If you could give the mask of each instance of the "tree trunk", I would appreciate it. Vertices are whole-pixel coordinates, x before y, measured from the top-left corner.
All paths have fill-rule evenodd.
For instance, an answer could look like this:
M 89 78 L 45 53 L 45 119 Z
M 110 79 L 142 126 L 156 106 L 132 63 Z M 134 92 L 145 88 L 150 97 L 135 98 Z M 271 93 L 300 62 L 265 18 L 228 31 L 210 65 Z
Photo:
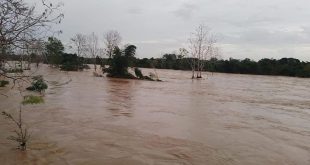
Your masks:
M 96 64 L 96 60 L 95 58 L 94 66 L 95 72 L 97 68 Z
M 195 77 L 195 71 L 193 67 L 192 72 L 192 79 L 196 78 Z

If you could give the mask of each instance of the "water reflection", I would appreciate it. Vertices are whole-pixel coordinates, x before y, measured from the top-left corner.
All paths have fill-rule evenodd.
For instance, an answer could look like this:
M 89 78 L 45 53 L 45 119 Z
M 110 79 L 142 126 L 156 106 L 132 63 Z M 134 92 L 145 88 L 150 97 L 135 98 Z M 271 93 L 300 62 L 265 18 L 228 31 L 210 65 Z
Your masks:
M 106 91 L 101 91 L 103 92 L 107 92 L 106 106 L 106 110 L 109 110 L 113 116 L 123 116 L 130 117 L 132 116 L 134 112 L 133 113 L 134 89 L 134 84 L 135 84 L 134 80 L 111 79 L 108 79 L 106 85 Z

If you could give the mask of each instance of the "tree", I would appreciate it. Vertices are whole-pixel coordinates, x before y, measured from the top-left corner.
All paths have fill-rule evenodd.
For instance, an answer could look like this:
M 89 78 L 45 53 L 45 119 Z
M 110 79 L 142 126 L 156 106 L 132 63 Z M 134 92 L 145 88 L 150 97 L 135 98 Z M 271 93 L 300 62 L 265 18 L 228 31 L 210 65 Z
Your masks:
M 38 41 L 45 37 L 46 34 L 51 31 L 51 25 L 61 23 L 64 16 L 63 14 L 59 12 L 62 5 L 60 4 L 55 5 L 44 0 L 40 1 L 42 2 L 40 6 L 30 5 L 25 2 L 25 0 L 1 0 L 0 3 L 0 75 L 6 78 L 11 79 L 15 82 L 21 80 L 25 81 L 24 79 L 28 75 L 7 75 L 5 64 L 7 64 L 6 60 L 6 56 L 9 51 L 16 51 L 17 48 L 23 50 L 27 49 L 34 41 Z
M 83 69 L 88 67 L 85 67 L 89 65 L 84 65 L 83 63 L 84 59 L 83 57 L 79 57 L 75 54 L 71 54 L 65 53 L 62 56 L 62 62 L 60 68 L 61 70 L 68 71 L 74 71 L 83 70 Z
M 18 118 L 14 117 L 10 113 L 3 111 L 2 114 L 4 117 L 12 122 L 16 125 L 16 129 L 14 130 L 15 136 L 9 136 L 8 139 L 14 141 L 18 143 L 18 149 L 22 150 L 23 151 L 27 149 L 27 144 L 30 138 L 30 134 L 22 118 L 22 105 L 33 104 L 37 104 L 44 103 L 43 97 L 39 96 L 27 95 L 29 96 L 24 96 L 24 100 L 23 101 L 20 105 L 19 109 Z
M 86 47 L 87 47 L 86 49 L 90 57 L 94 59 L 94 68 L 96 72 L 97 69 L 97 62 L 96 58 L 98 57 L 100 53 L 100 49 L 98 45 L 98 38 L 97 36 L 94 32 L 90 34 L 87 38 L 86 43 Z
M 109 77 L 126 78 L 134 78 L 134 76 L 129 73 L 128 72 L 128 67 L 130 66 L 130 62 L 135 55 L 136 50 L 136 46 L 132 45 L 128 45 L 122 50 L 117 47 L 115 47 L 111 61 L 111 64 L 107 71 Z
M 41 40 L 36 40 L 36 41 L 32 43 L 31 47 L 30 56 L 30 61 L 34 61 L 35 62 L 37 67 L 38 67 L 40 62 L 42 62 L 44 54 L 46 53 L 45 44 L 45 42 Z
M 60 11 L 61 4 L 54 5 L 46 0 L 41 0 L 42 4 L 31 5 L 26 3 L 26 0 L 1 0 L 0 3 L 0 78 L 4 77 L 8 79 L 11 79 L 14 85 L 11 89 L 17 84 L 18 86 L 19 93 L 24 99 L 20 106 L 18 117 L 14 117 L 9 112 L 2 112 L 3 116 L 13 122 L 17 127 L 15 131 L 16 136 L 10 136 L 9 139 L 18 142 L 20 150 L 26 150 L 27 145 L 30 135 L 24 122 L 22 119 L 22 105 L 42 103 L 44 99 L 40 96 L 24 96 L 23 93 L 24 87 L 21 82 L 29 82 L 29 78 L 33 77 L 34 72 L 31 72 L 19 74 L 9 74 L 5 64 L 8 64 L 7 60 L 7 55 L 12 52 L 10 55 L 20 50 L 19 56 L 22 61 L 24 53 L 29 56 L 27 60 L 31 61 L 30 52 L 36 48 L 31 45 L 43 40 L 49 32 L 52 32 L 51 25 L 61 23 L 64 16 Z M 6 95 L 2 95 L 7 97 Z
M 189 52 L 184 48 L 179 48 L 178 58 L 181 59 L 185 57 L 187 57 Z
M 88 38 L 84 35 L 79 33 L 80 34 L 76 34 L 73 38 L 71 38 L 72 43 L 73 42 L 76 52 L 77 56 L 82 57 L 84 54 L 86 50 L 86 42 L 87 44 L 86 39 Z
M 205 61 L 210 58 L 213 52 L 213 48 L 216 41 L 214 38 L 214 36 L 210 31 L 208 27 L 202 24 L 198 26 L 198 27 L 194 32 L 189 40 L 190 48 L 191 61 L 192 73 L 192 78 L 195 78 L 195 71 L 197 71 L 196 76 L 196 78 L 202 78 L 201 73 L 204 69 Z
M 112 58 L 113 53 L 115 48 L 118 47 L 119 47 L 120 44 L 122 39 L 119 33 L 120 32 L 118 32 L 114 30 L 111 30 L 107 32 L 104 36 L 105 49 L 106 53 L 109 58 Z
M 50 37 L 49 36 L 48 41 L 46 44 L 47 58 L 47 62 L 53 66 L 59 66 L 61 64 L 63 51 L 64 51 L 64 47 L 61 41 L 58 39 L 54 37 Z
M 25 3 L 24 0 L 1 0 L 0 5 L 1 9 L 0 11 L 1 15 L 0 20 L 0 45 L 1 55 L 3 56 L 9 47 L 15 47 L 24 48 L 23 46 L 24 44 L 32 41 L 37 38 L 42 37 L 41 34 L 53 23 L 60 23 L 64 15 L 62 13 L 58 14 L 59 9 L 61 6 L 61 4 L 53 5 L 52 3 L 48 3 L 46 0 L 42 0 L 43 12 L 38 12 L 36 6 L 31 6 Z

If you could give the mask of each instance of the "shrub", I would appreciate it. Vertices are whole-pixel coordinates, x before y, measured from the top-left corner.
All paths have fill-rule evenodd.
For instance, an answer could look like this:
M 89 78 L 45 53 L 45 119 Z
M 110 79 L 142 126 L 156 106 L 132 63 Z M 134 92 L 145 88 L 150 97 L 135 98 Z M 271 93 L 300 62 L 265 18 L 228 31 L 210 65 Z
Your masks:
M 31 86 L 25 89 L 27 89 L 27 90 L 40 92 L 40 93 L 44 91 L 48 88 L 48 86 L 44 81 L 43 77 L 40 75 L 38 76 L 33 77 L 33 79 L 32 86 Z
M 40 96 L 27 95 L 29 96 L 25 96 L 23 101 L 22 102 L 23 105 L 30 104 L 37 104 L 44 103 L 44 99 Z
M 0 80 L 0 87 L 4 87 L 9 84 L 9 81 L 4 80 Z

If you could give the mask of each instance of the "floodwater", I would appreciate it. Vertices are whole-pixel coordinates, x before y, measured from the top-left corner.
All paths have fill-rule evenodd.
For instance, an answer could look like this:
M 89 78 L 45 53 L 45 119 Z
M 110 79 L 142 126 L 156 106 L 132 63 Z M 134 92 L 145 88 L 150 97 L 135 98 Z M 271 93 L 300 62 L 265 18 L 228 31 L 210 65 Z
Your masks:
M 155 82 L 135 80 L 112 79 L 104 77 L 93 77 L 92 70 L 81 72 L 60 72 L 42 65 L 36 74 L 44 74 L 49 83 L 49 88 L 44 96 L 46 104 L 38 105 L 28 105 L 23 107 L 23 119 L 31 131 L 31 140 L 27 152 L 21 152 L 15 149 L 16 144 L 5 139 L 12 134 L 14 127 L 1 117 L 0 122 L 0 164 L 38 164 L 99 165 L 104 164 L 145 165 L 204 164 L 213 165 L 310 165 L 310 79 L 306 79 L 282 77 L 208 73 L 207 79 L 197 80 L 190 80 L 191 73 L 183 71 L 163 70 L 156 70 L 163 82 Z M 19 105 L 15 103 L 21 100 L 17 90 L 8 87 L 0 90 L 0 92 L 8 97 L 1 96 L 0 109 L 16 114 Z M 153 70 L 144 68 L 143 72 L 147 74 Z

